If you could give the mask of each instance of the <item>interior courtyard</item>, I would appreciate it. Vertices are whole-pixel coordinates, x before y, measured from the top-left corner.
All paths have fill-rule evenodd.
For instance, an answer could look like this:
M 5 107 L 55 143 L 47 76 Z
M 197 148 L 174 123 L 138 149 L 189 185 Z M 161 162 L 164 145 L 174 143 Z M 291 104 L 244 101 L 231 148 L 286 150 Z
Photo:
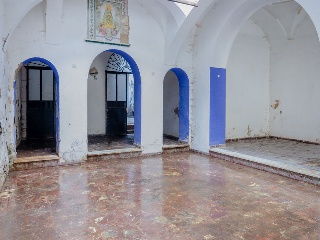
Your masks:
M 318 0 L 54 0 L 0 0 L 0 135 L 0 239 L 313 239 L 318 240 L 320 235 L 320 24 Z

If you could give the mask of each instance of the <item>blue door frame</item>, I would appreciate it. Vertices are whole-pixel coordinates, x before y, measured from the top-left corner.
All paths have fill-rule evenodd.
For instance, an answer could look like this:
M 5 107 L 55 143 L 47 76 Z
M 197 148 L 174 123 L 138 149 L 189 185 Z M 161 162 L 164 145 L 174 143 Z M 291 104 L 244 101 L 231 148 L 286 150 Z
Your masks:
M 140 71 L 135 61 L 130 55 L 123 51 L 116 49 L 111 49 L 104 51 L 106 52 L 110 52 L 118 54 L 124 58 L 129 64 L 132 70 L 132 73 L 134 77 L 134 143 L 138 145 L 141 145 L 141 78 Z

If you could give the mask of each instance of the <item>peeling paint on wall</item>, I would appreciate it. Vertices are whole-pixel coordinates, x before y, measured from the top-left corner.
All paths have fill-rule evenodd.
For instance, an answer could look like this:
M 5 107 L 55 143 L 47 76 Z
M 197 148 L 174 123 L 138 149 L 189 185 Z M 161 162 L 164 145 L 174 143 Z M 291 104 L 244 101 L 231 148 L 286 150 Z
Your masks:
M 12 126 L 8 124 L 10 117 L 9 119 L 10 110 L 7 108 L 8 100 L 9 85 L 7 81 L 2 81 L 2 79 L 6 79 L 6 74 L 4 70 L 6 62 L 5 61 L 5 54 L 1 50 L 0 57 L 0 87 L 1 91 L 0 96 L 0 191 L 7 176 L 9 172 L 10 161 L 11 163 L 14 158 L 15 154 L 9 142 L 10 140 L 9 136 L 12 131 Z
M 277 109 L 279 107 L 280 103 L 280 101 L 279 100 L 275 100 L 274 104 L 271 106 L 273 109 Z

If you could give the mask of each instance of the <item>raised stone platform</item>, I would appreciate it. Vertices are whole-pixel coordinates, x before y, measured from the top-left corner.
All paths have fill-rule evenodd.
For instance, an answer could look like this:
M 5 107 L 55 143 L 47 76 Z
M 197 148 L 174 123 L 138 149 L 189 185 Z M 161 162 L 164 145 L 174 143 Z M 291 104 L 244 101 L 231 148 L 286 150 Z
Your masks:
M 260 139 L 243 140 L 227 143 L 226 147 L 212 148 L 210 150 L 210 155 L 214 157 L 221 158 L 225 160 L 259 169 L 298 180 L 318 185 L 320 185 L 320 146 L 316 144 L 305 143 L 292 140 L 270 138 Z
M 57 155 L 51 154 L 53 155 L 45 155 L 29 157 L 18 157 L 15 161 L 13 165 L 13 170 L 17 171 L 20 170 L 26 170 L 38 168 L 51 167 L 58 166 L 59 164 L 59 158 Z

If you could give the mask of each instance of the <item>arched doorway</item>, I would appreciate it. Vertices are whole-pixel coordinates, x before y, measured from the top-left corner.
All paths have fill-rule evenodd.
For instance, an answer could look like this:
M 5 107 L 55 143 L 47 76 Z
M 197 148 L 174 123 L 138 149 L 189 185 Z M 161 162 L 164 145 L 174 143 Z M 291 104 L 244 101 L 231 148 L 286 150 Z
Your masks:
M 164 145 L 176 144 L 180 142 L 188 143 L 189 137 L 189 80 L 187 75 L 182 69 L 178 68 L 172 68 L 165 76 L 163 84 L 163 125 Z
M 59 102 L 58 93 L 58 89 L 59 78 L 57 70 L 52 63 L 45 59 L 36 57 L 38 58 L 31 58 L 23 62 L 16 71 L 15 78 L 15 106 L 16 146 L 18 154 L 18 157 L 28 156 L 30 151 L 34 155 L 48 155 L 57 152 L 59 133 L 58 129 L 59 125 L 58 106 Z
M 89 152 L 108 150 L 123 148 L 128 148 L 141 144 L 141 79 L 139 70 L 134 60 L 127 54 L 119 50 L 108 50 L 100 54 L 95 58 L 90 67 L 88 79 L 88 134 Z
M 134 132 L 134 81 L 132 72 L 131 68 L 126 60 L 118 54 L 112 53 L 108 61 L 106 69 L 106 135 L 111 136 L 117 136 L 126 135 Z
M 284 1 L 264 6 L 251 15 L 244 23 L 236 35 L 228 55 L 223 56 L 228 59 L 227 69 L 213 69 L 211 76 L 211 127 L 211 134 L 212 145 L 227 144 L 221 148 L 212 148 L 213 156 L 223 157 L 227 155 L 242 159 L 244 164 L 259 168 L 263 165 L 264 170 L 278 173 L 288 177 L 287 171 L 297 179 L 307 179 L 314 176 L 313 171 L 319 171 L 319 159 L 313 156 L 318 155 L 320 134 L 319 125 L 320 114 L 318 110 L 320 98 L 318 92 L 320 88 L 320 82 L 318 81 L 320 60 L 320 44 L 316 28 L 307 12 L 295 1 Z M 225 130 L 224 138 L 218 134 Z M 226 110 L 219 115 L 219 109 Z M 306 176 L 301 176 L 300 172 L 305 172 Z

